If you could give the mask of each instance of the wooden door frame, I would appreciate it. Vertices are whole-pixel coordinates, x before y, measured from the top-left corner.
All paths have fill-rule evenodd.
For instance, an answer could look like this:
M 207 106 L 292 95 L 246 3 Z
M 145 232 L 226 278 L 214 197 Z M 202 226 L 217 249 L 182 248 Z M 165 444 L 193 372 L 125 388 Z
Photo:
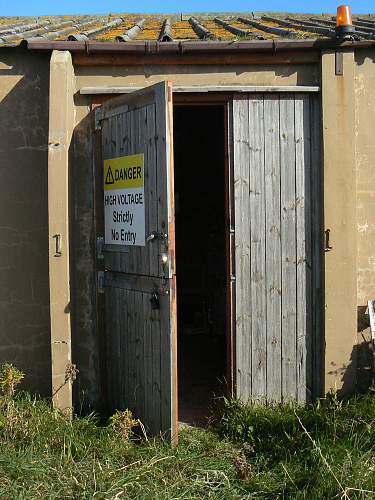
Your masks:
M 233 142 L 231 111 L 232 107 L 233 93 L 225 92 L 209 93 L 174 93 L 174 107 L 195 106 L 222 106 L 224 111 L 224 155 L 225 225 L 226 291 L 226 392 L 229 397 L 234 396 L 236 383 L 235 378 L 236 369 L 235 362 L 235 337 L 236 329 L 235 306 L 235 293 L 234 228 L 234 214 L 233 153 L 232 140 Z
M 225 92 L 213 93 L 173 93 L 173 106 L 201 106 L 205 105 L 222 106 L 224 111 L 224 163 L 226 220 L 225 237 L 226 271 L 226 384 L 228 396 L 233 396 L 235 392 L 235 328 L 236 324 L 235 315 L 235 282 L 232 278 L 235 272 L 234 251 L 234 223 L 233 172 L 233 155 L 231 126 L 231 110 L 233 94 Z M 104 261 L 98 258 L 97 237 L 104 235 L 104 220 L 101 191 L 103 181 L 102 176 L 102 168 L 101 137 L 99 132 L 95 130 L 95 122 L 94 115 L 95 109 L 115 96 L 104 94 L 92 94 L 91 101 L 93 140 L 93 178 L 95 225 L 96 234 L 95 241 L 95 275 L 104 271 Z M 105 331 L 105 316 L 104 293 L 100 293 L 96 278 L 96 315 L 97 329 L 100 339 L 100 350 L 101 394 L 104 408 L 108 408 L 107 374 Z

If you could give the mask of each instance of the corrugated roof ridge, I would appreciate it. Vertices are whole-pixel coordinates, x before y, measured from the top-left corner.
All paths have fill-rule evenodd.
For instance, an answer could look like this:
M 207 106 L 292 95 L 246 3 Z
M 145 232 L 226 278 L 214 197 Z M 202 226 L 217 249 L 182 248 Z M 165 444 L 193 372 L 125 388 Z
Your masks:
M 294 22 L 283 19 L 276 17 L 266 16 L 262 16 L 261 19 L 268 21 L 275 22 L 281 25 L 299 30 L 306 32 L 321 34 L 329 36 L 335 36 L 335 30 L 331 29 L 328 27 L 314 26 L 310 26 L 307 24 L 301 24 L 304 22 L 298 23 Z
M 159 37 L 159 41 L 164 42 L 168 42 L 173 41 L 173 36 L 170 18 L 166 18 L 163 22 Z
M 194 17 L 190 17 L 188 21 L 191 25 L 196 34 L 202 39 L 216 39 L 215 35 L 203 25 Z
M 268 26 L 264 24 L 257 21 L 241 17 L 237 17 L 240 21 L 255 27 L 263 31 L 288 38 L 295 38 L 298 36 L 297 35 L 294 31 L 286 30 L 285 29 L 276 27 Z
M 214 21 L 221 26 L 222 26 L 228 31 L 237 36 L 245 38 L 259 39 L 263 39 L 258 35 L 251 31 L 250 28 L 247 30 L 234 26 L 231 24 L 219 18 L 215 18 Z
M 115 40 L 122 42 L 126 42 L 134 40 L 143 29 L 145 24 L 146 20 L 144 17 L 143 19 L 141 19 L 137 22 L 129 29 L 122 35 L 117 36 Z
M 123 19 L 121 18 L 116 18 L 112 21 L 110 21 L 98 27 L 91 30 L 76 34 L 73 35 L 73 34 L 68 37 L 68 39 L 73 41 L 86 40 L 90 39 L 91 36 L 101 34 L 106 31 L 110 29 L 118 26 L 123 23 Z

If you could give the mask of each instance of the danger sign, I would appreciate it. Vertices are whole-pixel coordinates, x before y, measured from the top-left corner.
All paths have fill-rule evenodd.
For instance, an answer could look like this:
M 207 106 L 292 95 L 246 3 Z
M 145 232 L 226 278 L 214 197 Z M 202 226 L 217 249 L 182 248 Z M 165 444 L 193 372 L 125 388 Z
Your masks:
M 135 246 L 145 246 L 145 217 L 144 194 L 144 154 L 126 156 L 104 161 L 104 205 L 105 227 L 105 243 L 109 244 Z

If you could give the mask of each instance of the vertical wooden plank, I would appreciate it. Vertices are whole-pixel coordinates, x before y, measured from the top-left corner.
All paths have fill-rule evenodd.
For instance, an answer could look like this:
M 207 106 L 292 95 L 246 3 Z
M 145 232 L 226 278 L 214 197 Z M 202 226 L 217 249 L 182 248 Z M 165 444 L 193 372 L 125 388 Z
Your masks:
M 112 349 L 113 349 L 112 364 L 109 369 L 113 370 L 114 378 L 114 388 L 113 386 L 115 406 L 114 410 L 122 409 L 122 400 L 121 396 L 123 384 L 121 365 L 122 365 L 121 336 L 122 335 L 121 322 L 122 315 L 121 312 L 125 306 L 124 301 L 124 295 L 123 290 L 114 287 L 113 292 L 114 297 L 112 311 L 114 316 L 113 319 L 113 325 L 112 340 L 113 344 Z
M 160 256 L 165 253 L 168 257 L 168 262 L 164 265 L 160 257 L 159 270 L 159 275 L 171 279 L 174 268 L 174 225 L 173 194 L 171 190 L 173 183 L 171 176 L 173 172 L 173 148 L 171 142 L 171 122 L 172 92 L 166 82 L 164 86 L 155 90 L 157 147 L 157 162 L 158 174 L 157 178 L 159 231 L 163 232 L 168 235 L 167 241 L 163 240 L 159 242 Z M 160 323 L 161 327 L 160 350 L 161 355 L 160 364 L 161 415 L 162 429 L 171 429 L 172 437 L 177 433 L 176 396 L 176 364 L 174 348 L 176 344 L 176 303 L 171 310 L 171 300 L 174 295 L 173 285 L 171 281 L 170 295 L 160 295 Z
M 145 375 L 144 371 L 143 352 L 144 352 L 143 345 L 144 324 L 143 303 L 142 292 L 137 291 L 133 293 L 134 297 L 135 323 L 133 326 L 135 335 L 135 360 L 136 382 L 136 397 L 137 415 L 144 422 L 145 411 L 144 394 L 144 379 Z
M 152 404 L 152 409 L 153 421 L 156 427 L 159 423 L 159 429 L 160 431 L 162 421 L 161 410 L 162 405 L 161 398 L 162 393 L 161 386 L 161 364 L 162 360 L 161 345 L 161 341 L 162 329 L 160 319 L 160 310 L 153 310 L 151 313 L 151 325 L 152 357 L 152 379 L 153 383 L 152 388 L 153 393 Z
M 130 300 L 127 290 L 123 290 L 123 304 L 122 319 L 123 323 L 121 326 L 122 331 L 121 340 L 121 359 L 122 367 L 121 367 L 123 378 L 123 385 L 122 408 L 131 408 L 130 391 L 131 393 L 131 367 L 130 363 L 131 353 L 130 348 L 131 350 L 130 338 L 131 334 L 132 314 Z
M 280 146 L 280 113 L 279 98 L 277 94 L 264 96 L 264 141 L 265 163 L 265 189 L 264 193 L 265 205 L 265 247 L 266 258 L 265 263 L 266 275 L 265 284 L 266 296 L 267 346 L 267 400 L 281 402 L 281 271 L 280 204 L 280 159 L 281 155 Z
M 129 365 L 129 394 L 128 392 L 129 407 L 135 414 L 137 417 L 137 407 L 136 403 L 137 387 L 136 355 L 135 340 L 136 309 L 135 308 L 135 293 L 131 291 L 126 291 L 126 297 L 127 299 L 126 306 L 129 312 L 128 321 L 128 337 L 129 353 L 129 357 L 126 361 Z
M 251 398 L 251 321 L 250 266 L 250 193 L 249 189 L 250 177 L 249 121 L 249 105 L 247 96 L 236 96 L 233 102 L 233 136 L 234 158 L 234 187 L 235 209 L 235 255 L 236 297 L 236 380 L 237 396 L 245 400 Z
M 153 359 L 151 333 L 152 335 L 151 322 L 151 317 L 150 296 L 145 293 L 142 294 L 143 340 L 143 357 L 142 361 L 144 377 L 144 422 L 152 422 L 152 400 L 153 396 L 152 391 L 152 363 Z M 150 432 L 153 431 L 151 427 Z
M 111 333 L 113 329 L 112 325 L 112 321 L 113 315 L 110 314 L 110 310 L 112 302 L 112 288 L 108 287 L 105 293 L 106 319 L 106 327 L 105 331 L 106 337 L 106 350 L 107 384 L 107 393 L 109 410 L 112 411 L 114 405 L 113 400 L 113 373 L 107 368 L 111 366 L 112 358 L 112 347 L 113 345 L 112 340 Z
M 124 325 L 123 348 L 122 350 L 123 356 L 122 360 L 124 367 L 125 382 L 124 387 L 124 404 L 125 406 L 133 409 L 133 388 L 134 390 L 132 375 L 132 362 L 133 358 L 132 343 L 133 315 L 132 300 L 131 302 L 132 295 L 129 291 L 124 293 L 126 300 L 125 305 L 126 316 L 124 319 Z
M 296 288 L 296 168 L 295 141 L 295 119 L 294 96 L 289 94 L 280 96 L 280 135 L 281 149 L 280 153 L 281 167 L 281 219 L 282 263 L 282 395 L 284 403 L 295 399 L 297 395 L 296 390 L 296 309 L 297 305 Z
M 130 155 L 132 146 L 131 141 L 132 139 L 131 132 L 132 134 L 131 119 L 132 112 L 129 111 L 119 115 L 122 122 L 122 128 L 123 134 L 122 141 L 124 146 L 123 149 L 124 155 Z M 128 248 L 128 251 L 120 253 L 119 258 L 120 261 L 118 269 L 120 269 L 124 272 L 133 273 L 132 259 Z
M 155 117 L 155 105 L 153 104 L 146 107 L 147 131 L 147 151 L 145 161 L 147 165 L 148 187 L 146 201 L 146 209 L 148 216 L 148 233 L 158 230 L 157 192 L 157 171 L 156 166 Z M 149 243 L 145 243 L 148 245 L 149 259 L 149 270 L 150 276 L 158 276 L 158 271 L 159 263 L 158 258 L 159 254 L 158 249 L 158 242 L 152 241 Z
M 266 279 L 265 258 L 265 187 L 264 178 L 265 174 L 264 155 L 264 112 L 262 95 L 250 94 L 249 99 L 249 132 L 250 154 L 250 167 L 251 171 L 250 184 L 251 243 L 250 251 L 251 255 L 251 292 L 252 314 L 251 320 L 252 328 L 252 398 L 265 398 L 267 385 L 266 376 L 267 329 L 265 281 Z
M 311 287 L 312 293 L 312 324 L 311 331 L 313 352 L 311 361 L 312 369 L 311 383 L 313 384 L 313 397 L 319 397 L 323 395 L 324 380 L 323 367 L 323 304 L 322 298 L 323 288 L 322 266 L 323 258 L 323 206 L 322 175 L 321 132 L 320 96 L 310 96 L 310 105 L 311 115 L 310 124 L 311 146 L 311 167 L 310 171 L 311 187 L 311 212 L 312 218 L 311 222 L 312 228 L 311 232 L 312 242 L 312 282 Z
M 156 143 L 155 107 L 153 103 L 147 107 L 147 138 L 148 142 L 147 151 L 148 178 L 149 186 L 147 194 L 148 207 L 145 208 L 148 210 L 149 230 L 149 234 L 153 231 L 158 231 L 158 214 L 157 191 L 157 178 Z M 149 254 L 150 276 L 158 276 L 159 260 L 158 241 L 153 241 L 149 243 Z
M 309 95 L 297 95 L 295 99 L 296 157 L 296 224 L 297 246 L 297 400 L 302 403 L 306 402 L 307 394 L 307 380 L 306 375 L 307 365 L 306 361 L 308 348 L 311 351 L 310 338 L 308 332 L 310 317 L 307 304 L 307 294 L 309 287 L 311 262 L 309 262 L 311 241 L 310 225 L 311 209 L 309 196 L 310 184 L 310 143 L 309 126 L 310 122 Z M 311 297 L 309 292 L 308 298 L 310 302 Z

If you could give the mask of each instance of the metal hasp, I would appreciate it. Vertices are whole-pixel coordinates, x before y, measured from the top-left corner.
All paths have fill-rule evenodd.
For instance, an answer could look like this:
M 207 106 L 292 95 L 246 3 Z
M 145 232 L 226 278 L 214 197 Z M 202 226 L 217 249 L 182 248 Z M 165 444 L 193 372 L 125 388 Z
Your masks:
M 152 310 L 156 310 L 160 309 L 160 303 L 159 296 L 157 292 L 153 292 L 150 301 Z
M 153 231 L 147 236 L 146 241 L 149 242 L 156 240 L 166 240 L 168 236 L 168 235 L 162 232 L 154 231 Z
M 338 76 L 343 76 L 344 72 L 343 63 L 343 52 L 339 50 L 336 50 L 335 55 L 335 75 Z

